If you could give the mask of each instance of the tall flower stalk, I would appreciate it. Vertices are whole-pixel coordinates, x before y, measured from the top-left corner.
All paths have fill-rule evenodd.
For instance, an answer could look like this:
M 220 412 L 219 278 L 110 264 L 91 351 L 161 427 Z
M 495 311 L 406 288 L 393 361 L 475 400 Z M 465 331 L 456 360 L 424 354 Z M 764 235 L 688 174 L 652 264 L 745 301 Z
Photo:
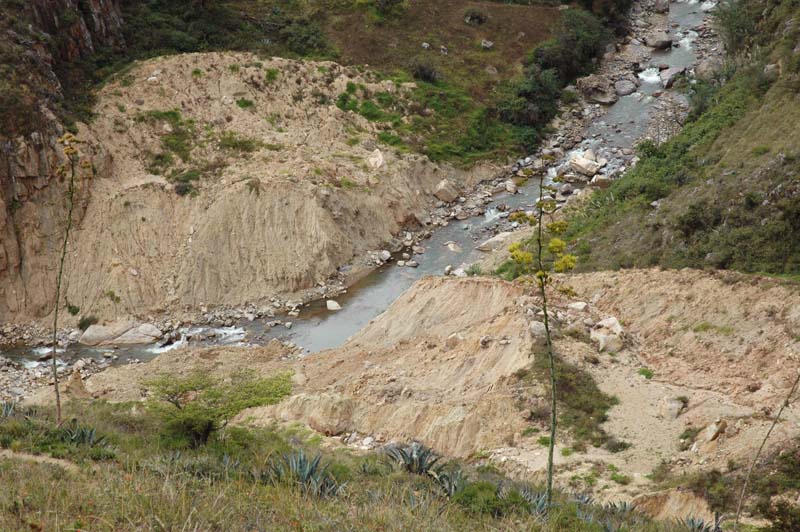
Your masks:
M 519 275 L 529 275 L 535 272 L 535 281 L 542 304 L 542 310 L 549 370 L 551 412 L 550 421 L 550 435 L 548 449 L 546 498 L 548 509 L 552 504 L 553 494 L 554 460 L 557 426 L 557 383 L 555 350 L 553 346 L 548 306 L 547 289 L 552 280 L 550 271 L 565 272 L 574 268 L 576 261 L 574 255 L 566 253 L 566 243 L 555 235 L 561 235 L 567 228 L 566 222 L 560 221 L 546 222 L 546 217 L 551 217 L 556 212 L 557 204 L 547 193 L 555 193 L 555 188 L 545 185 L 545 175 L 539 175 L 539 196 L 534 214 L 530 215 L 521 212 L 515 213 L 509 218 L 513 221 L 523 221 L 536 226 L 536 235 L 533 241 L 515 243 L 510 247 L 511 257 L 516 264 Z
M 62 421 L 62 410 L 57 362 L 57 341 L 58 321 L 64 266 L 69 238 L 73 222 L 75 181 L 80 154 L 75 146 L 79 141 L 69 133 L 59 139 L 59 143 L 63 145 L 63 150 L 68 161 L 60 169 L 60 173 L 68 179 L 67 198 L 67 216 L 56 281 L 56 289 L 54 303 L 52 341 L 52 372 L 54 385 L 56 408 L 56 422 L 59 426 Z

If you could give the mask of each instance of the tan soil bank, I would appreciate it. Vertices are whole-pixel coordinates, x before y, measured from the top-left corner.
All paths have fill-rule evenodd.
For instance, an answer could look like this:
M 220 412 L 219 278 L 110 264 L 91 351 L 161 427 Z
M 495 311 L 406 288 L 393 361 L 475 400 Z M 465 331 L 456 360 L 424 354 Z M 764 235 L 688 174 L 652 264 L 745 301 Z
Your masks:
M 468 174 L 434 165 L 421 156 L 398 153 L 376 141 L 381 125 L 335 106 L 336 99 L 352 83 L 368 93 L 391 92 L 401 105 L 408 90 L 333 63 L 315 63 L 278 59 L 261 59 L 244 53 L 174 55 L 141 63 L 101 89 L 95 121 L 78 133 L 98 174 L 81 184 L 79 220 L 68 250 L 66 297 L 84 313 L 106 318 L 128 314 L 144 317 L 152 311 L 196 309 L 204 305 L 240 305 L 311 288 L 332 276 L 341 265 L 364 265 L 367 251 L 388 247 L 400 229 L 420 224 L 433 204 L 435 186 L 447 176 L 467 187 L 490 172 L 486 167 Z M 0 322 L 43 317 L 50 309 L 59 220 L 38 216 L 63 199 L 44 192 L 24 207 L 18 231 L 41 236 L 21 272 L 6 271 L 0 282 Z M 182 175 L 195 191 L 181 196 L 174 191 Z M 121 299 L 116 305 L 106 294 L 111 290 Z

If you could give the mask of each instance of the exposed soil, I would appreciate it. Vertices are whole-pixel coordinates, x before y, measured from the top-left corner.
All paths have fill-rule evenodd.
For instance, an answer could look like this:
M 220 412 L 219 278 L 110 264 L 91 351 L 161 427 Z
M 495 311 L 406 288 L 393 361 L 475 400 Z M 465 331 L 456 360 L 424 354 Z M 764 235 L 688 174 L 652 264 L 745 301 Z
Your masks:
M 266 303 L 276 295 L 288 297 L 337 279 L 339 267 L 353 263 L 352 276 L 369 266 L 367 252 L 400 246 L 394 237 L 402 227 L 418 226 L 434 202 L 432 193 L 441 179 L 451 176 L 468 187 L 487 175 L 487 168 L 477 168 L 468 174 L 432 164 L 420 156 L 397 153 L 375 141 L 381 125 L 336 107 L 335 100 L 353 82 L 371 93 L 389 91 L 402 100 L 405 89 L 333 63 L 306 63 L 283 59 L 263 60 L 249 54 L 191 54 L 145 61 L 102 88 L 94 124 L 82 128 L 79 137 L 92 143 L 83 147 L 88 158 L 99 144 L 109 147 L 90 158 L 99 175 L 90 181 L 82 181 L 77 200 L 86 210 L 72 237 L 67 263 L 66 298 L 84 314 L 108 318 L 126 314 L 146 318 L 149 313 L 197 309 L 206 306 Z M 10 279 L 0 304 L 0 321 L 23 320 L 45 315 L 50 307 L 48 281 L 31 286 L 28 279 L 50 278 L 52 257 L 42 250 L 26 278 Z M 20 211 L 21 230 L 30 233 L 53 231 L 57 223 L 36 217 L 41 205 L 32 200 Z
M 573 444 L 568 430 L 560 437 L 556 461 L 559 482 L 574 489 L 593 490 L 605 499 L 630 499 L 653 488 L 647 475 L 663 461 L 677 473 L 724 467 L 731 460 L 744 464 L 759 444 L 799 365 L 796 356 L 798 344 L 786 331 L 797 325 L 800 294 L 794 285 L 741 275 L 645 270 L 563 276 L 558 279 L 559 288 L 571 287 L 578 295 L 570 298 L 555 290 L 551 296 L 554 315 L 561 331 L 574 331 L 557 337 L 556 349 L 560 356 L 593 375 L 603 391 L 619 398 L 603 428 L 612 436 L 632 445 L 617 454 L 597 447 L 563 456 L 561 450 Z M 87 379 L 86 387 L 93 396 L 115 401 L 142 399 L 147 395 L 145 381 L 160 373 L 186 374 L 198 368 L 222 376 L 244 367 L 265 375 L 287 370 L 294 371 L 294 394 L 277 406 L 252 409 L 239 415 L 240 423 L 259 425 L 297 420 L 328 436 L 337 436 L 359 447 L 415 438 L 449 455 L 467 457 L 488 451 L 488 458 L 510 472 L 527 477 L 544 472 L 547 450 L 527 428 L 546 428 L 526 419 L 526 409 L 547 397 L 543 386 L 519 381 L 518 371 L 530 367 L 535 344 L 527 329 L 539 303 L 523 285 L 484 278 L 424 278 L 343 347 L 299 358 L 275 342 L 261 348 L 182 350 L 166 353 L 147 364 L 114 368 Z M 625 330 L 624 348 L 614 353 L 598 353 L 597 344 L 588 340 L 589 325 L 609 316 L 618 317 Z M 794 406 L 787 409 L 767 448 L 777 448 L 800 433 L 800 411 Z M 632 480 L 625 486 L 611 480 L 611 465 Z M 696 440 L 680 441 L 688 426 L 699 430 Z M 576 300 L 590 303 L 581 311 L 566 306 Z M 720 329 L 691 330 L 699 323 L 715 324 Z M 685 407 L 669 410 L 676 400 L 685 402 Z M 652 379 L 641 374 L 642 367 L 653 371 Z M 49 400 L 44 390 L 35 400 Z M 360 440 L 368 435 L 375 440 L 365 444 Z

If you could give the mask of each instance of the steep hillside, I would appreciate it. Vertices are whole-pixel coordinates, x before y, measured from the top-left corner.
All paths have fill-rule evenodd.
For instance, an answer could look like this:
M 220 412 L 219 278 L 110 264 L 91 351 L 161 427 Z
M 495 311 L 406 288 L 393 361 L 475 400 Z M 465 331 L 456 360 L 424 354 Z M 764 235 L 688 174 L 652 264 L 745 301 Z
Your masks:
M 718 18 L 723 35 L 727 35 L 729 51 L 728 66 L 710 79 L 701 79 L 688 89 L 695 108 L 689 122 L 678 137 L 660 146 L 649 144 L 640 145 L 641 163 L 608 189 L 593 196 L 590 203 L 576 208 L 570 216 L 570 236 L 583 270 L 653 265 L 707 267 L 796 275 L 800 267 L 800 157 L 797 121 L 800 116 L 799 74 L 800 56 L 800 24 L 793 2 L 762 2 L 745 8 L 745 2 L 729 2 Z M 749 24 L 740 24 L 735 17 L 746 12 Z
M 78 137 L 109 148 L 104 160 L 91 159 L 98 173 L 78 194 L 85 209 L 71 243 L 66 269 L 66 299 L 81 308 L 83 315 L 113 316 L 119 312 L 136 315 L 171 309 L 264 302 L 277 295 L 285 296 L 323 284 L 343 265 L 366 266 L 371 260 L 366 252 L 396 247 L 393 238 L 401 228 L 418 228 L 427 220 L 437 183 L 448 177 L 466 187 L 488 174 L 479 167 L 470 174 L 438 167 L 419 156 L 395 152 L 378 143 L 383 131 L 382 115 L 403 116 L 411 86 L 399 86 L 333 63 L 306 63 L 282 59 L 263 60 L 248 54 L 189 54 L 144 62 L 105 86 L 98 99 L 96 120 L 79 130 Z M 20 318 L 47 314 L 49 307 L 49 282 L 30 282 L 53 274 L 43 253 L 24 275 L 4 285 L 5 299 L 0 316 Z M 24 203 L 17 214 L 19 232 L 26 235 L 42 230 L 41 203 Z M 339 107 L 342 97 L 364 100 L 359 114 Z

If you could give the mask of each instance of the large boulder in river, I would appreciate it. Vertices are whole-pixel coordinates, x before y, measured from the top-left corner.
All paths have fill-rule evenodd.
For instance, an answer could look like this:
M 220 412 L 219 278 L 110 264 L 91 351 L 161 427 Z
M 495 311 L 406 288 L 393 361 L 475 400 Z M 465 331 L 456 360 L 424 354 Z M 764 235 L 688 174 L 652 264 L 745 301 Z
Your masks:
M 671 67 L 661 71 L 659 75 L 663 86 L 666 88 L 671 88 L 678 76 L 684 73 L 685 69 L 684 67 Z
M 609 105 L 614 103 L 619 99 L 612 83 L 607 77 L 594 74 L 579 79 L 576 84 L 578 89 L 588 101 L 605 105 Z
M 673 39 L 665 32 L 661 31 L 657 31 L 646 35 L 644 39 L 647 45 L 657 50 L 667 50 L 671 48 L 673 43 Z
M 447 203 L 450 203 L 456 200 L 459 196 L 459 191 L 455 184 L 448 179 L 442 179 L 437 186 L 434 195 L 437 199 Z
M 130 322 L 123 321 L 105 325 L 96 324 L 91 326 L 84 332 L 79 341 L 82 344 L 91 346 L 116 345 L 129 345 L 153 343 L 161 337 L 163 333 L 158 328 L 151 324 L 146 324 L 136 325 Z
M 633 82 L 629 80 L 623 79 L 615 82 L 614 87 L 616 92 L 618 96 L 626 96 L 634 93 L 637 89 L 637 85 Z
M 579 173 L 589 177 L 594 176 L 601 169 L 601 164 L 587 157 L 575 154 L 571 157 L 569 161 L 570 168 Z

